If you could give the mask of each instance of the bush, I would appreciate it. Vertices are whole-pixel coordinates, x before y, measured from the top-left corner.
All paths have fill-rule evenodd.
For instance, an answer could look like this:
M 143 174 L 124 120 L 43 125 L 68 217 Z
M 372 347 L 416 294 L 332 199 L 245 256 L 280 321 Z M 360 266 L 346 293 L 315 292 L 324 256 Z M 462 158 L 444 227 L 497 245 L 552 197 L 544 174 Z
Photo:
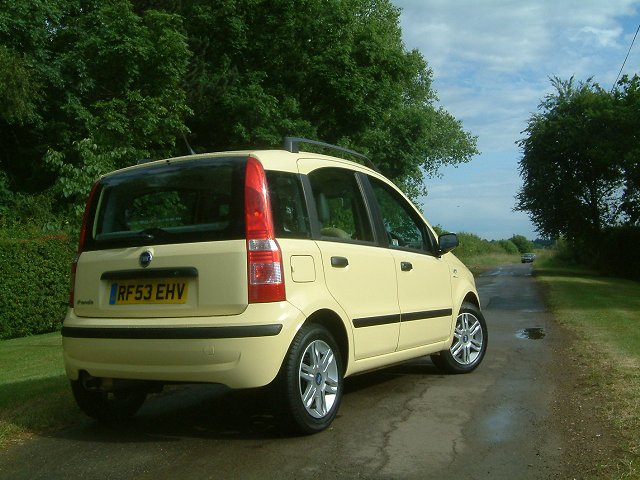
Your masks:
M 510 240 L 499 240 L 497 243 L 505 252 L 510 254 L 517 255 L 521 253 L 517 245 Z M 533 250 L 528 250 L 531 251 Z
M 518 254 L 517 248 L 512 242 L 504 240 L 498 241 L 499 242 L 485 240 L 474 234 L 460 232 L 458 236 L 460 243 L 459 248 L 455 250 L 456 257 L 457 256 L 464 259 L 476 256 L 496 253 L 501 254 L 507 253 L 510 254 Z
M 528 253 L 533 251 L 535 247 L 534 243 L 522 235 L 513 235 L 509 240 L 515 245 L 517 249 L 520 254 Z
M 75 252 L 75 241 L 70 241 L 66 235 L 54 235 L 32 239 L 22 239 L 0 238 L 0 304 L 0 339 L 7 339 L 55 331 L 60 328 L 65 315 L 68 302 L 70 265 Z
M 555 245 L 555 258 L 563 264 L 568 265 L 577 265 L 581 263 L 580 261 L 578 249 L 574 246 L 565 238 L 561 236 L 557 241 Z

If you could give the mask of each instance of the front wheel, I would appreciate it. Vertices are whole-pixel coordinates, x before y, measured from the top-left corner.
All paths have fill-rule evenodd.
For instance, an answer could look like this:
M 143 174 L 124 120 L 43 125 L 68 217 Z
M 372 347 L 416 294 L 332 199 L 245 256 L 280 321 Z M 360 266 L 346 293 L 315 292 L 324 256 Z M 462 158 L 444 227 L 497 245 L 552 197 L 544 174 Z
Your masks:
M 449 349 L 431 356 L 433 362 L 440 369 L 448 373 L 467 373 L 473 371 L 481 362 L 486 352 L 488 339 L 488 332 L 485 319 L 479 308 L 472 304 L 464 303 L 461 308 L 456 321 L 452 345 Z
M 343 366 L 340 352 L 332 336 L 323 326 L 311 324 L 302 327 L 294 339 L 284 362 L 277 387 L 282 400 L 281 411 L 294 429 L 301 433 L 309 434 L 318 432 L 327 428 L 335 418 L 341 401 L 343 390 Z

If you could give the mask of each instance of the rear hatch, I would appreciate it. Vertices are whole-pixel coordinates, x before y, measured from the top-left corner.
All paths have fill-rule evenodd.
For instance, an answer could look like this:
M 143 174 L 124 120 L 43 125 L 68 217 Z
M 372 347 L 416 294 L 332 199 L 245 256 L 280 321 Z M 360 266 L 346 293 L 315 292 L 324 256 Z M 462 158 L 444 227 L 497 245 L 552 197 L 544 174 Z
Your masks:
M 91 317 L 169 317 L 239 314 L 246 309 L 248 301 L 247 272 L 247 253 L 245 236 L 244 181 L 247 155 L 226 155 L 222 156 L 194 157 L 157 162 L 120 171 L 102 178 L 95 186 L 85 216 L 80 252 L 76 267 L 73 307 L 76 315 Z

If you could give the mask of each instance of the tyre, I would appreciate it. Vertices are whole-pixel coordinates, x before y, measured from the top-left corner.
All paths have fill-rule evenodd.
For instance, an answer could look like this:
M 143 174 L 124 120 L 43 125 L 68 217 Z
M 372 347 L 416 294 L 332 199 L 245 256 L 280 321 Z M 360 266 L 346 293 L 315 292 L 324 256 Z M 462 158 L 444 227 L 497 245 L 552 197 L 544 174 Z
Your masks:
M 440 369 L 448 373 L 467 373 L 473 371 L 482 361 L 486 352 L 488 339 L 488 331 L 484 317 L 480 310 L 474 304 L 463 303 L 456 321 L 453 342 L 449 349 L 431 356 L 432 361 Z
M 147 394 L 147 390 L 130 389 L 126 389 L 109 392 L 94 390 L 89 390 L 83 386 L 82 381 L 71 381 L 71 386 L 74 398 L 77 404 L 82 411 L 90 417 L 100 421 L 106 422 L 123 420 L 131 417 L 140 409 L 146 398 Z
M 329 331 L 320 325 L 310 324 L 302 327 L 294 339 L 282 367 L 278 384 L 278 396 L 281 400 L 280 411 L 284 417 L 284 421 L 298 433 L 309 434 L 324 430 L 331 424 L 337 413 L 343 393 L 343 364 L 339 349 Z

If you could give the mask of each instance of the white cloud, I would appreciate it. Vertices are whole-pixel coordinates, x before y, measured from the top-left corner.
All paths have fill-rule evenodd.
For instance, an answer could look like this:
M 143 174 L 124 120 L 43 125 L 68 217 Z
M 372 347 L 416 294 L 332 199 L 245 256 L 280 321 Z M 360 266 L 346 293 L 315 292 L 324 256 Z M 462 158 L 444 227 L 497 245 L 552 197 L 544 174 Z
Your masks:
M 621 36 L 623 30 L 619 27 L 611 29 L 603 29 L 590 26 L 587 26 L 580 29 L 575 37 L 571 38 L 571 40 L 580 41 L 586 46 L 593 45 L 600 47 L 618 47 L 618 40 Z
M 611 85 L 630 43 L 624 31 L 621 18 L 634 14 L 640 7 L 640 1 L 622 0 L 595 1 L 591 0 L 569 1 L 548 0 L 533 2 L 498 0 L 473 1 L 415 0 L 397 0 L 393 2 L 402 9 L 401 19 L 406 47 L 419 49 L 434 70 L 434 83 L 442 104 L 465 122 L 491 106 L 513 112 L 520 112 L 523 120 L 536 108 L 541 98 L 550 88 L 548 77 L 556 75 L 567 78 L 573 75 L 584 80 L 592 76 L 603 85 Z M 460 88 L 468 90 L 462 101 Z
M 434 86 L 442 106 L 462 122 L 464 129 L 477 136 L 481 155 L 460 169 L 443 169 L 444 178 L 428 181 L 427 211 L 433 207 L 436 217 L 446 211 L 445 220 L 456 220 L 482 230 L 466 230 L 490 238 L 507 238 L 515 233 L 533 235 L 531 225 L 522 213 L 513 214 L 514 196 L 521 184 L 517 168 L 520 152 L 515 142 L 522 138 L 527 121 L 545 95 L 551 92 L 550 77 L 557 76 L 564 79 L 574 76 L 580 82 L 591 77 L 606 89 L 612 87 L 639 21 L 640 0 L 481 0 L 391 0 L 402 9 L 401 22 L 406 48 L 420 50 L 434 72 Z M 629 59 L 625 72 L 636 73 L 640 64 L 640 39 Z M 472 213 L 460 203 L 465 196 L 476 200 Z M 453 203 L 461 208 L 446 208 Z M 505 237 L 495 236 L 504 231 Z

